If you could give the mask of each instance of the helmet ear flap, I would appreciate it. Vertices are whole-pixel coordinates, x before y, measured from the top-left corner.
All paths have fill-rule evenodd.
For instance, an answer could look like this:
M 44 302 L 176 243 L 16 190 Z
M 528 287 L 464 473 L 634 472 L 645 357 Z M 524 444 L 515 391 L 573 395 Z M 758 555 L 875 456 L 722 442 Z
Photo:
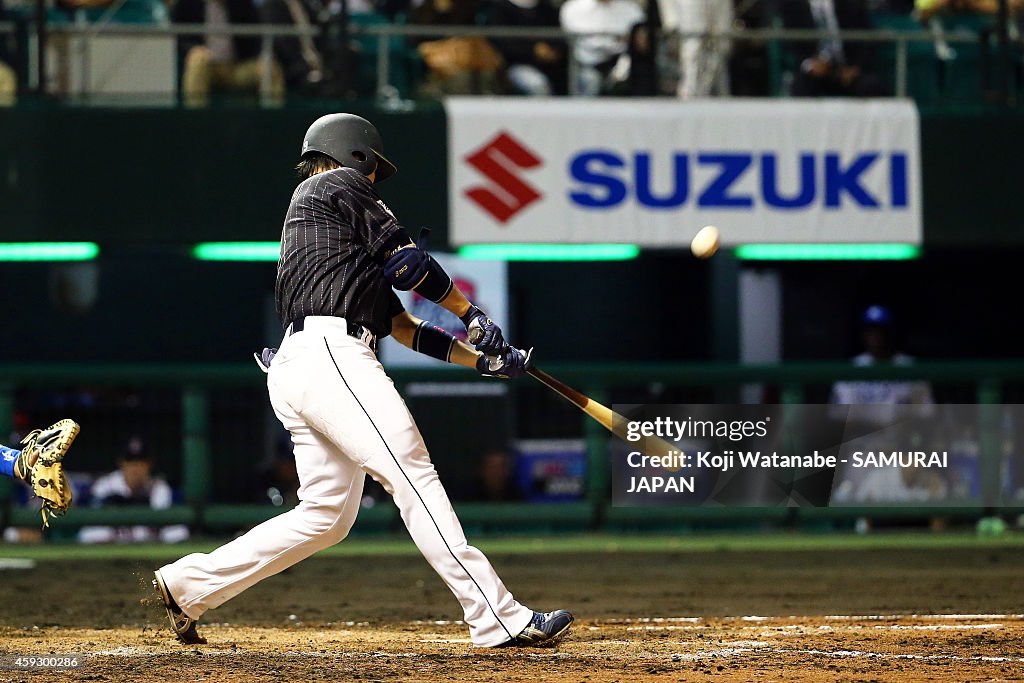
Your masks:
M 368 175 L 374 171 L 377 165 L 375 155 L 372 150 L 364 147 L 357 147 L 348 149 L 348 161 L 342 165 L 354 168 L 364 175 Z

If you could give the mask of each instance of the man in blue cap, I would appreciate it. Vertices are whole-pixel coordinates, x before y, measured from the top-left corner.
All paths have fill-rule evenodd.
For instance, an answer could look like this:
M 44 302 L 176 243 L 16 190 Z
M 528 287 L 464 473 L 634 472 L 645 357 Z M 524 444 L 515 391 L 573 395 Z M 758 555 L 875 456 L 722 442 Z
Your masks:
M 930 383 L 923 381 L 862 380 L 837 382 L 833 385 L 830 404 L 861 406 L 856 412 L 856 420 L 881 431 L 877 437 L 882 441 L 876 444 L 869 439 L 862 444 L 865 449 L 877 448 L 883 450 L 892 446 L 890 432 L 884 430 L 892 425 L 898 413 L 900 405 L 933 405 Z M 882 470 L 847 470 L 839 474 L 840 480 L 835 493 L 837 500 L 862 502 L 879 501 L 895 502 L 930 498 L 935 492 L 929 489 L 913 490 L 907 483 L 906 472 L 893 468 Z M 854 365 L 860 367 L 890 364 L 900 366 L 913 365 L 914 358 L 896 350 L 893 314 L 883 305 L 871 305 L 865 309 L 860 319 L 862 342 L 865 350 L 853 358 Z M 857 530 L 862 531 L 870 530 L 870 520 L 862 518 L 857 521 Z
M 854 382 L 837 382 L 832 389 L 831 403 L 847 405 L 878 404 L 933 404 L 930 386 L 927 382 L 858 381 Z M 870 305 L 861 316 L 863 352 L 853 358 L 854 365 L 860 367 L 887 364 L 902 366 L 913 365 L 913 357 L 895 350 L 894 319 L 889 309 L 881 305 Z

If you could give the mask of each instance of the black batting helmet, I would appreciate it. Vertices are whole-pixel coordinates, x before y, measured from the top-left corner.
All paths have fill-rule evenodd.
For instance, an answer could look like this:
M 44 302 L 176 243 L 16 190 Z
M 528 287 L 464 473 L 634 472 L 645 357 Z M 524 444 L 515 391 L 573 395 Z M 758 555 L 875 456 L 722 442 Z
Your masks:
M 356 115 L 345 113 L 337 113 L 323 116 L 315 121 L 306 132 L 301 149 L 301 157 L 314 151 L 327 155 L 343 166 L 355 169 L 367 176 L 376 169 L 375 182 L 381 182 L 394 174 L 398 169 L 383 154 L 383 142 L 377 129 L 367 120 Z

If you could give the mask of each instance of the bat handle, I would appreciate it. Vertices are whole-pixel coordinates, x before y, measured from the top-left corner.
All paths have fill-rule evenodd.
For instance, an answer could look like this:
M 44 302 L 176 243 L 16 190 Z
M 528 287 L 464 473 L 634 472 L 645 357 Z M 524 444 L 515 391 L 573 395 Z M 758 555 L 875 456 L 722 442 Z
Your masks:
M 467 340 L 474 345 L 478 344 L 484 335 L 484 331 L 478 319 L 474 318 L 467 327 Z

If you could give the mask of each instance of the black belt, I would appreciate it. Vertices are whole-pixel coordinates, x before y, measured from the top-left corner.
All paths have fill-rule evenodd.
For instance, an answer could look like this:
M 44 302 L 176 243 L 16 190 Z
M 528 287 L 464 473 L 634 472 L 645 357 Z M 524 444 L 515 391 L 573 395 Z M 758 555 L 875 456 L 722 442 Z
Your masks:
M 362 340 L 363 336 L 369 334 L 372 339 L 369 345 L 375 353 L 377 345 L 376 336 L 372 332 L 363 326 L 346 321 L 346 329 L 348 335 L 354 338 Z M 290 322 L 286 329 L 290 328 L 292 334 L 303 331 L 304 327 L 305 317 Z

